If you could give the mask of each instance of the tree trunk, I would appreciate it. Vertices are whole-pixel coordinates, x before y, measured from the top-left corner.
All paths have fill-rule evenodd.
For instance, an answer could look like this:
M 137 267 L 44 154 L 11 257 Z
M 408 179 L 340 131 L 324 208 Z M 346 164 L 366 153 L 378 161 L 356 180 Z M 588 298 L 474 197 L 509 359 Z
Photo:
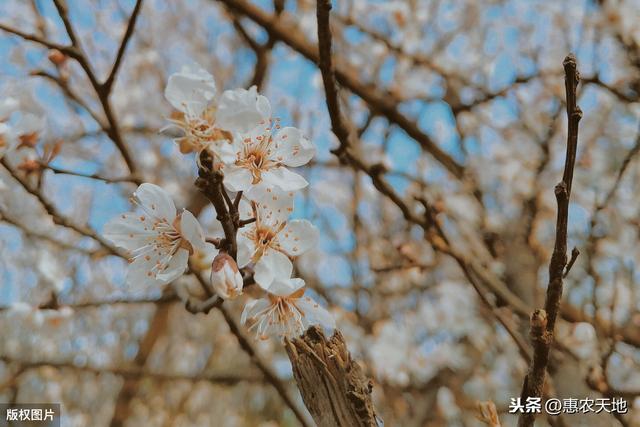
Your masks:
M 366 378 L 361 368 L 356 361 L 352 359 L 341 332 L 336 331 L 331 338 L 327 339 L 320 328 L 313 326 L 301 337 L 292 341 L 286 340 L 285 345 L 289 358 L 292 364 L 294 376 L 306 406 L 319 427 L 377 427 L 383 424 L 376 415 L 371 400 L 372 382 Z

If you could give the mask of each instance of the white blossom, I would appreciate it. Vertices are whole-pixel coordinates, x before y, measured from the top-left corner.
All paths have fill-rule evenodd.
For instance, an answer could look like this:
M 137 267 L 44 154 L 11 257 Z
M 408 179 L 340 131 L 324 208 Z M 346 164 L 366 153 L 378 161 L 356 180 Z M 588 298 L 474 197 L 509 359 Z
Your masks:
M 307 181 L 301 176 L 291 171 L 286 167 L 297 167 L 307 164 L 315 154 L 315 148 L 312 142 L 305 138 L 299 129 L 292 127 L 281 128 L 278 120 L 265 120 L 248 132 L 236 134 L 231 144 L 220 144 L 219 155 L 224 165 L 222 169 L 225 175 L 224 183 L 227 189 L 234 192 L 245 191 L 252 199 L 256 191 L 263 191 L 268 188 L 275 188 L 284 192 L 299 190 L 308 185 Z
M 170 76 L 165 89 L 165 97 L 179 113 L 172 115 L 170 127 L 177 127 L 183 134 L 176 139 L 182 153 L 197 152 L 207 148 L 228 143 L 232 138 L 232 132 L 246 132 L 257 125 L 260 121 L 270 116 L 270 106 L 265 97 L 258 94 L 255 86 L 248 90 L 244 89 L 226 90 L 217 100 L 216 95 L 217 91 L 213 76 L 197 64 L 183 66 L 180 71 Z
M 254 262 L 254 279 L 264 290 L 269 290 L 271 285 L 276 279 L 289 278 L 293 267 L 290 257 L 298 256 L 315 246 L 318 240 L 319 233 L 316 227 L 307 220 L 294 220 L 288 221 L 288 216 L 293 210 L 293 203 L 292 194 L 280 194 L 267 190 L 259 200 L 252 201 L 252 216 L 257 219 L 252 223 L 240 229 L 237 236 L 238 250 L 238 265 L 242 267 Z M 249 213 L 243 213 L 242 218 L 247 217 Z
M 18 140 L 15 135 L 12 129 L 8 124 L 0 122 L 0 159 L 7 153 L 14 150 L 16 148 Z
M 129 212 L 115 218 L 105 225 L 105 236 L 117 245 L 128 251 L 130 264 L 128 274 L 128 282 L 142 282 L 149 281 L 167 283 L 179 277 L 186 268 L 190 254 L 213 258 L 217 251 L 213 245 L 205 242 L 203 230 L 191 212 L 184 210 L 178 213 L 170 196 L 161 188 L 153 184 L 143 183 L 133 195 L 132 201 L 142 209 L 141 213 Z
M 7 121 L 13 112 L 17 111 L 20 105 L 19 101 L 15 98 L 10 96 L 5 96 L 0 102 L 0 122 Z
M 256 86 L 252 86 L 247 90 L 243 88 L 239 88 L 232 90 L 227 90 L 222 94 L 217 108 L 216 121 L 219 127 L 226 130 L 244 133 L 248 132 L 262 121 L 268 119 L 271 115 L 271 107 L 269 102 L 266 97 L 258 94 Z
M 236 263 L 231 256 L 224 252 L 220 252 L 215 258 L 212 264 L 210 280 L 214 289 L 219 296 L 224 299 L 233 299 L 242 294 L 243 284 L 243 279 L 241 274 L 239 271 Z
M 278 278 L 271 286 L 265 297 L 247 302 L 241 317 L 241 323 L 245 324 L 249 320 L 255 322 L 248 328 L 256 331 L 256 336 L 265 340 L 268 336 L 293 337 L 301 335 L 311 325 L 318 325 L 331 330 L 335 328 L 335 321 L 329 312 L 308 296 L 304 296 L 305 288 L 304 280 L 297 278 Z
M 173 74 L 169 77 L 165 91 L 165 97 L 174 108 L 186 114 L 192 114 L 199 117 L 209 107 L 209 103 L 213 100 L 217 92 L 215 82 L 213 76 L 197 64 L 183 66 L 179 72 Z

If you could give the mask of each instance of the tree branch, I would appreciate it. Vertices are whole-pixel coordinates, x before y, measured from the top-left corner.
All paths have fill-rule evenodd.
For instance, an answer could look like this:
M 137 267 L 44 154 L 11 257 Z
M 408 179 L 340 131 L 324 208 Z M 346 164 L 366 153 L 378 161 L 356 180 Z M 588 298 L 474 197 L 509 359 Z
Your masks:
M 133 183 L 139 185 L 143 182 L 139 178 L 134 175 L 115 178 L 104 177 L 104 176 L 97 174 L 85 174 L 78 172 L 67 170 L 62 169 L 48 165 L 42 164 L 43 168 L 51 171 L 55 174 L 61 174 L 68 175 L 90 179 L 102 181 L 108 183 Z
M 72 56 L 79 64 L 84 71 L 98 97 L 109 125 L 105 130 L 107 134 L 119 150 L 129 170 L 132 174 L 136 174 L 136 167 L 132 157 L 121 135 L 117 121 L 112 109 L 109 98 L 110 94 L 110 90 L 104 90 L 103 86 L 99 81 L 81 45 L 69 18 L 67 8 L 62 0 L 53 0 L 59 15 L 65 27 L 75 53 Z
M 72 58 L 76 59 L 78 55 L 78 51 L 74 47 L 60 44 L 49 41 L 43 38 L 36 35 L 27 33 L 22 31 L 8 26 L 4 24 L 0 23 L 0 29 L 11 34 L 18 36 L 25 40 L 31 41 L 41 45 L 49 49 L 53 49 L 58 50 Z
M 61 214 L 53 204 L 46 200 L 40 192 L 34 189 L 11 168 L 4 158 L 0 162 L 14 179 L 19 182 L 26 191 L 37 198 L 43 207 L 52 218 L 53 222 L 71 229 L 85 236 L 90 237 L 104 247 L 111 254 L 123 257 L 119 250 L 109 242 L 93 230 L 88 227 L 76 224 Z
M 222 224 L 225 235 L 224 241 L 225 245 L 224 249 L 231 257 L 235 259 L 237 250 L 236 237 L 239 220 L 238 213 L 234 203 L 230 201 L 229 197 L 223 185 L 223 173 L 215 169 L 212 155 L 204 149 L 200 154 L 199 160 L 200 164 L 198 171 L 198 177 L 195 184 L 200 190 L 210 201 L 213 205 L 217 214 L 217 218 Z
M 531 336 L 534 353 L 530 368 L 524 382 L 521 396 L 524 401 L 530 397 L 542 397 L 550 349 L 553 343 L 555 323 L 559 311 L 563 285 L 563 277 L 567 260 L 567 236 L 569 203 L 576 156 L 578 137 L 578 126 L 582 113 L 576 102 L 576 91 L 579 80 L 579 76 L 575 57 L 571 54 L 564 59 L 566 99 L 568 126 L 567 144 L 565 164 L 562 180 L 555 188 L 555 192 L 558 208 L 554 249 L 552 255 L 549 266 L 549 279 L 544 310 L 540 309 L 535 311 L 531 317 Z M 532 427 L 535 420 L 535 413 L 521 413 L 518 422 L 518 427 Z
M 391 122 L 399 126 L 411 137 L 420 144 L 422 148 L 434 158 L 454 176 L 461 180 L 464 176 L 465 168 L 454 160 L 451 156 L 442 150 L 427 134 L 420 130 L 416 122 L 408 118 L 398 111 L 397 103 L 386 94 L 378 91 L 373 87 L 361 81 L 356 70 L 345 68 L 335 69 L 335 80 L 343 85 L 369 104 L 372 111 L 383 115 Z M 308 42 L 302 34 L 294 28 L 292 23 L 278 17 L 269 15 L 258 7 L 244 0 L 217 0 L 223 3 L 232 11 L 248 17 L 261 26 L 276 40 L 280 40 L 312 62 L 319 64 L 319 56 L 318 51 L 314 45 Z
M 313 326 L 300 338 L 285 341 L 285 347 L 292 365 L 295 378 L 305 403 L 318 427 L 332 427 L 336 426 L 355 427 L 376 427 L 380 424 L 371 400 L 372 382 L 367 379 L 357 361 L 352 359 L 342 334 L 337 330 L 329 340 L 325 337 L 320 328 Z
M 155 372 L 139 367 L 129 368 L 107 367 L 94 368 L 89 366 L 79 366 L 70 362 L 50 361 L 45 360 L 29 361 L 0 356 L 0 360 L 5 363 L 14 363 L 19 365 L 23 370 L 32 369 L 36 369 L 42 367 L 52 367 L 58 369 L 67 369 L 82 372 L 89 372 L 97 375 L 112 374 L 120 376 L 126 379 L 138 380 L 144 378 L 149 378 L 159 381 L 207 381 L 218 384 L 233 385 L 243 382 L 249 382 L 254 383 L 263 381 L 262 377 L 243 373 L 239 374 L 209 374 L 187 375 L 174 374 L 163 372 Z M 1 391 L 4 384 L 0 384 Z
M 115 80 L 116 75 L 121 64 L 128 42 L 133 34 L 136 22 L 140 12 L 143 0 L 137 0 L 131 15 L 129 19 L 127 27 L 119 48 L 111 70 L 107 78 L 101 86 L 101 90 L 108 94 L 111 90 L 111 88 Z

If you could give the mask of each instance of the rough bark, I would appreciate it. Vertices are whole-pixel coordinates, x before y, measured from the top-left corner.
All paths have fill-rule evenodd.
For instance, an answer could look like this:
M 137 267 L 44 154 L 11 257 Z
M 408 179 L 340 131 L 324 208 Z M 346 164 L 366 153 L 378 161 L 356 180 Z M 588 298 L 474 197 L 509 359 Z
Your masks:
M 338 330 L 328 340 L 319 327 L 312 327 L 300 338 L 285 341 L 285 347 L 292 365 L 294 376 L 306 406 L 319 427 L 378 427 L 379 423 L 371 400 L 372 382 L 367 379 L 357 361 L 353 359 L 348 351 L 344 338 Z

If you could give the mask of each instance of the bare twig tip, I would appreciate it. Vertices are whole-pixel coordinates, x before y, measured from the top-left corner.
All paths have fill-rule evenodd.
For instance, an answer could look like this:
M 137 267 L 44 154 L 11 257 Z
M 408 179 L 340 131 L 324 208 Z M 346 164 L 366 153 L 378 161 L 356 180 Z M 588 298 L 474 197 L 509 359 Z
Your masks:
M 563 62 L 563 65 L 566 70 L 569 67 L 573 68 L 573 69 L 577 68 L 577 61 L 575 56 L 573 53 L 569 53 L 565 58 Z
M 565 271 L 562 278 L 566 278 L 577 259 L 580 254 L 580 251 L 576 248 L 578 247 L 574 247 L 571 253 L 571 257 L 565 269 Z

